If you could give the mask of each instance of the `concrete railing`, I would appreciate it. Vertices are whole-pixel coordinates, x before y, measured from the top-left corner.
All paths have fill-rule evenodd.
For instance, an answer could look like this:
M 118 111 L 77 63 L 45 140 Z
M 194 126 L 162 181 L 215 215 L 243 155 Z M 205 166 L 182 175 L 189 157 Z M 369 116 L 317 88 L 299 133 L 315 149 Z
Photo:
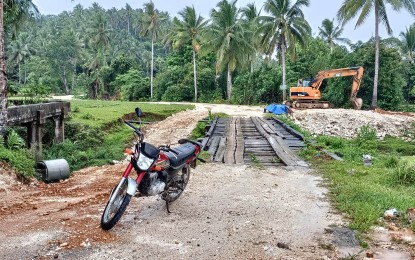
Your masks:
M 64 141 L 64 120 L 68 115 L 70 111 L 70 102 L 51 102 L 49 103 L 45 103 L 10 107 L 7 109 L 8 113 L 8 126 L 23 125 L 27 127 L 27 146 L 33 150 L 34 150 L 37 159 L 41 159 L 42 155 L 42 141 L 43 133 L 42 129 L 44 124 L 48 118 L 52 119 L 55 124 L 55 142 L 60 143 Z

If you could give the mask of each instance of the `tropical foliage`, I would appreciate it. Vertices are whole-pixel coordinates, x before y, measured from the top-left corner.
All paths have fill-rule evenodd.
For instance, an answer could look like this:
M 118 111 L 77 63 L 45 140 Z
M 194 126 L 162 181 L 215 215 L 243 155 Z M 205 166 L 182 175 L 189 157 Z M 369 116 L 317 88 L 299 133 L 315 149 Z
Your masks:
M 268 0 L 264 6 L 265 11 L 271 15 L 261 17 L 260 29 L 262 33 L 262 44 L 266 46 L 265 51 L 266 54 L 270 55 L 277 49 L 280 54 L 282 70 L 283 101 L 286 101 L 286 65 L 285 67 L 286 58 L 285 53 L 288 48 L 295 55 L 296 43 L 298 43 L 304 47 L 306 39 L 311 33 L 311 29 L 307 21 L 305 20 L 302 8 L 309 6 L 309 0 L 298 0 L 294 2 L 290 0 Z
M 373 100 L 376 95 L 376 105 L 385 108 L 394 108 L 395 104 L 415 101 L 414 42 L 414 25 L 410 25 L 400 34 L 400 38 L 381 39 L 377 37 L 366 42 L 352 43 L 342 35 L 344 26 L 357 14 L 359 25 L 365 22 L 369 10 L 377 10 L 380 21 L 390 28 L 384 6 L 391 4 L 394 10 L 404 9 L 413 11 L 413 1 L 371 1 L 363 1 L 361 7 L 354 1 L 346 1 L 337 14 L 341 22 L 338 26 L 334 20 L 322 19 L 321 25 L 313 35 L 303 11 L 310 4 L 310 0 L 266 0 L 262 6 L 251 4 L 244 6 L 233 0 L 222 0 L 210 11 L 210 17 L 201 17 L 196 9 L 190 6 L 185 7 L 173 18 L 150 1 L 135 10 L 127 3 L 124 8 L 106 10 L 96 3 L 86 8 L 77 4 L 73 10 L 56 15 L 40 16 L 31 1 L 5 1 L 5 47 L 9 95 L 22 95 L 37 98 L 51 94 L 73 94 L 96 99 L 139 101 L 159 100 L 170 101 L 225 102 L 249 104 L 280 102 L 287 98 L 284 86 L 289 87 L 295 85 L 298 79 L 315 75 L 320 70 L 353 66 L 364 66 L 365 74 L 358 96 L 362 97 L 366 108 L 374 105 Z M 332 79 L 322 84 L 323 97 L 339 107 L 347 107 L 351 83 L 346 79 Z M 7 10 L 17 10 L 23 9 L 14 16 Z
M 344 23 L 348 22 L 358 14 L 358 19 L 355 27 L 362 25 L 366 20 L 371 12 L 374 11 L 375 15 L 375 55 L 373 89 L 372 101 L 371 105 L 373 109 L 378 106 L 379 63 L 380 48 L 379 29 L 380 22 L 384 24 L 387 31 L 391 36 L 392 31 L 387 13 L 387 4 L 391 5 L 394 10 L 399 10 L 403 8 L 407 10 L 415 16 L 415 0 L 363 0 L 359 1 L 351 0 L 345 0 L 338 12 L 338 18 Z

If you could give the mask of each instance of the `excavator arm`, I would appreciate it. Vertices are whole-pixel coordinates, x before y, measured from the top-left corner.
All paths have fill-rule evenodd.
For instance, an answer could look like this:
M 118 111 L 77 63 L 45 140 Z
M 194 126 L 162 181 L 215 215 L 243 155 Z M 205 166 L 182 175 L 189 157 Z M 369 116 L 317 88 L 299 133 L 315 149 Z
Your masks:
M 353 80 L 351 96 L 356 98 L 358 90 L 359 90 L 362 77 L 363 77 L 363 67 L 350 67 L 348 68 L 334 69 L 330 70 L 320 71 L 317 75 L 316 77 L 310 85 L 312 88 L 319 89 L 324 79 L 330 78 L 339 77 L 353 76 Z

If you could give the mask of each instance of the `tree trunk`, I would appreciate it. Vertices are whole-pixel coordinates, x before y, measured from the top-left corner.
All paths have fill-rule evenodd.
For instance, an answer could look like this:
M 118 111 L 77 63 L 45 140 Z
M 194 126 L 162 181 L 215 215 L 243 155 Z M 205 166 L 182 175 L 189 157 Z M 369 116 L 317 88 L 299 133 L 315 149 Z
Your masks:
M 4 15 L 4 1 L 0 0 L 0 135 L 4 135 L 4 132 L 7 125 L 7 86 L 6 69 L 5 63 L 4 40 L 4 25 L 3 21 Z
M 66 70 L 64 68 L 63 73 L 63 77 L 65 92 L 66 95 L 69 95 L 69 90 L 67 82 Z
M 21 70 L 20 61 L 18 61 L 18 74 L 19 82 L 18 80 L 20 86 L 21 82 Z
M 378 80 L 379 62 L 379 12 L 378 7 L 375 3 L 375 66 L 374 83 L 372 101 L 371 108 L 374 109 L 377 107 L 378 84 Z
M 286 101 L 286 72 L 285 49 L 286 47 L 284 43 L 282 43 L 281 46 L 281 57 L 282 75 L 282 82 L 283 98 L 283 102 Z
M 231 100 L 232 88 L 232 74 L 229 63 L 228 65 L 228 69 L 227 82 L 227 94 L 228 100 Z
M 194 102 L 197 102 L 198 89 L 197 86 L 197 79 L 196 62 L 196 54 L 194 50 L 193 51 L 193 62 L 194 78 Z
M 77 64 L 76 60 L 75 60 L 73 72 L 72 81 L 72 90 L 76 89 L 76 70 Z
M 252 59 L 251 57 L 250 72 L 253 73 L 254 71 L 254 63 L 256 59 L 256 51 L 254 51 L 253 54 Z
M 151 99 L 153 99 L 153 79 L 154 63 L 154 40 L 152 37 L 151 50 L 151 76 L 150 81 L 151 79 Z

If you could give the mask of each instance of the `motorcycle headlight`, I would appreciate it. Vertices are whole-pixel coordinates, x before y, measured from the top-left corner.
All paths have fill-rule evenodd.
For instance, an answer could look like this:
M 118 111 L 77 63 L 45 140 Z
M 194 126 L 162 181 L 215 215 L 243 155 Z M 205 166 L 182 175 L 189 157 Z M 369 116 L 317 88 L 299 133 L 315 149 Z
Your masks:
M 141 170 L 146 171 L 152 166 L 155 160 L 154 158 L 150 158 L 146 156 L 142 153 L 140 153 L 137 161 L 137 165 Z

